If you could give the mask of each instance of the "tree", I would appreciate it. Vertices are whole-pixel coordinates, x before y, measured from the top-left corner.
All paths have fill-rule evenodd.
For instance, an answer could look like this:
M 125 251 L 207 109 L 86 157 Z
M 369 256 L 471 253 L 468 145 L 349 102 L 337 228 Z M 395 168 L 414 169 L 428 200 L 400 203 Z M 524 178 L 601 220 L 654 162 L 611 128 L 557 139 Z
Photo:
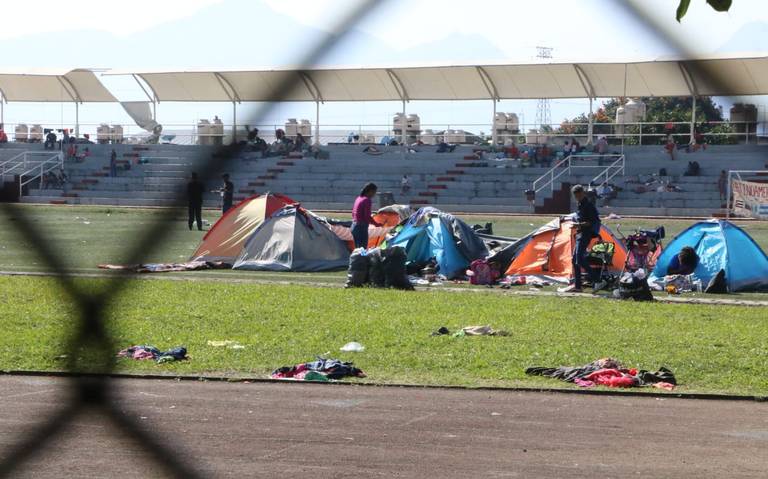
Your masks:
M 732 4 L 732 0 L 707 0 L 707 3 L 715 10 L 719 12 L 724 12 L 729 10 Z M 690 5 L 690 0 L 681 0 L 676 11 L 676 19 L 679 23 L 687 12 Z
M 649 124 L 642 126 L 642 144 L 660 144 L 664 142 L 666 135 L 669 131 L 665 128 L 667 122 L 686 124 L 673 126 L 671 133 L 678 135 L 686 135 L 690 133 L 689 123 L 691 118 L 692 99 L 689 95 L 685 97 L 650 97 L 639 98 L 646 104 L 646 116 L 644 121 L 648 123 L 660 123 L 656 125 Z M 702 133 L 731 133 L 730 126 L 721 124 L 713 125 L 709 122 L 723 122 L 723 108 L 715 103 L 710 96 L 697 97 L 696 106 L 696 122 L 698 131 Z M 594 126 L 594 135 L 613 134 L 616 127 L 610 125 L 599 125 L 599 123 L 615 123 L 617 109 L 624 104 L 621 98 L 612 98 L 607 101 L 595 113 Z M 575 118 L 562 122 L 556 133 L 586 136 L 588 118 L 584 113 Z M 639 126 L 626 126 L 625 131 L 625 144 L 639 144 L 641 130 Z M 713 136 L 708 139 L 708 143 L 735 143 L 735 137 L 719 136 Z M 585 123 L 578 126 L 574 123 Z

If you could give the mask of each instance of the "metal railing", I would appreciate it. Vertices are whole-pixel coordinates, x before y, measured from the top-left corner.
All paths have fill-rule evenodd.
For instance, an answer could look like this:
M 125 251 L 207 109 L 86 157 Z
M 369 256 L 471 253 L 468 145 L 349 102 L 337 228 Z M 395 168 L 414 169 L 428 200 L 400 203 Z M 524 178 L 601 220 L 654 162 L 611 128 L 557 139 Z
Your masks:
M 54 169 L 58 168 L 63 170 L 63 154 L 60 152 L 49 156 L 48 159 L 42 161 L 19 174 L 19 197 L 23 197 L 23 187 L 39 179 L 42 181 L 43 176 Z
M 571 161 L 572 155 L 569 156 L 558 162 L 548 171 L 533 182 L 532 188 L 536 193 L 550 186 L 550 192 L 554 191 L 555 180 L 567 174 L 569 177 L 571 173 Z
M 591 180 L 590 179 L 590 184 L 599 184 L 608 183 L 612 179 L 620 174 L 623 176 L 625 173 L 625 164 L 626 160 L 625 155 L 620 155 L 619 158 L 609 165 L 600 173 Z
M 20 153 L 5 161 L 0 164 L 0 178 L 4 178 L 8 174 L 13 173 L 17 170 L 23 167 L 23 160 L 27 152 L 22 150 Z
M 28 170 L 32 170 L 37 167 L 43 162 L 46 162 L 55 156 L 60 157 L 60 152 L 52 153 L 49 151 L 22 151 L 22 152 L 5 161 L 0 164 L 0 179 L 8 174 L 19 175 L 24 175 Z M 63 162 L 63 155 L 61 157 Z
M 489 122 L 467 123 L 419 123 L 408 135 L 429 144 L 442 142 L 453 143 L 443 132 L 459 129 L 459 137 L 465 134 L 472 139 L 491 144 L 495 127 L 497 144 L 501 145 L 508 141 L 519 143 L 551 143 L 576 137 L 583 143 L 588 143 L 589 122 L 566 122 L 543 125 L 528 123 L 518 123 L 513 130 L 507 130 Z M 199 131 L 196 122 L 163 123 L 163 132 L 157 137 L 135 125 L 123 125 L 123 136 L 117 143 L 140 143 L 155 141 L 159 143 L 197 144 L 232 143 L 234 125 L 237 141 L 245 141 L 248 133 L 243 125 L 223 124 L 219 133 L 206 133 Z M 634 142 L 638 144 L 661 143 L 669 134 L 681 144 L 688 144 L 692 136 L 692 126 L 690 121 L 645 121 L 620 124 L 594 121 L 592 138 L 603 136 L 613 143 Z M 402 138 L 401 130 L 395 131 L 394 124 L 374 123 L 334 123 L 316 125 L 312 123 L 310 135 L 305 135 L 307 142 L 315 142 L 315 129 L 319 128 L 320 143 L 347 143 L 352 135 L 353 144 L 371 136 L 378 142 L 386 136 L 400 142 Z M 768 137 L 768 122 L 760 120 L 755 122 L 731 121 L 711 121 L 695 124 L 704 130 L 719 127 L 718 131 L 701 131 L 701 135 L 710 142 L 728 139 L 745 143 L 758 142 Z M 262 138 L 269 142 L 274 141 L 276 129 L 286 130 L 286 125 L 278 122 L 251 124 L 250 128 L 258 128 Z M 80 123 L 81 136 L 87 134 L 94 143 L 100 143 L 96 130 L 100 124 Z M 69 124 L 57 124 L 46 128 L 73 129 Z M 8 131 L 12 132 L 13 123 L 7 123 Z M 31 141 L 22 136 L 23 143 Z M 671 126 L 670 131 L 659 131 Z
M 605 155 L 570 155 L 557 163 L 545 173 L 535 180 L 532 185 L 532 189 L 537 193 L 547 188 L 553 193 L 556 181 L 562 177 L 572 177 L 574 169 L 602 169 L 599 175 L 595 177 L 592 181 L 593 182 L 604 176 L 605 182 L 619 174 L 624 174 L 625 168 L 625 156 L 613 154 Z M 597 159 L 598 165 L 586 165 L 573 162 Z M 606 166 L 602 164 L 603 160 L 614 159 L 610 164 Z

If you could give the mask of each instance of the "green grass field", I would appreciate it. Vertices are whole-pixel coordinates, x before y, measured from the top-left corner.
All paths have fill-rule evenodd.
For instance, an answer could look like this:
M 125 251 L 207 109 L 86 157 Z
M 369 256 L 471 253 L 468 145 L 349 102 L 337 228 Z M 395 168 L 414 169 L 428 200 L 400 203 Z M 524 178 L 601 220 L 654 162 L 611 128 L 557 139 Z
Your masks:
M 676 371 L 683 392 L 721 392 L 768 395 L 768 348 L 764 342 L 768 329 L 764 307 L 673 304 L 639 304 L 596 298 L 525 297 L 483 292 L 346 290 L 318 286 L 322 284 L 337 285 L 344 280 L 344 273 L 310 274 L 249 273 L 219 271 L 153 275 L 151 281 L 135 279 L 116 301 L 108 314 L 116 348 L 146 342 L 164 348 L 182 345 L 188 347 L 191 361 L 166 365 L 120 360 L 117 369 L 127 372 L 264 376 L 274 368 L 308 360 L 321 353 L 355 361 L 374 382 L 479 386 L 566 386 L 558 381 L 524 376 L 524 368 L 533 365 L 578 365 L 600 357 L 615 356 L 631 366 L 653 369 L 664 365 Z M 33 252 L 33 246 L 19 237 L 14 227 L 15 216 L 22 210 L 46 233 L 46 243 L 64 257 L 66 266 L 76 272 L 93 273 L 98 263 L 124 261 L 124 251 L 159 213 L 152 210 L 109 208 L 17 206 L 0 214 L 4 227 L 0 232 L 0 270 L 39 272 L 49 270 Z M 0 342 L 0 370 L 59 370 L 75 308 L 53 278 L 0 275 L 0 318 L 4 326 Z M 145 261 L 176 261 L 188 258 L 202 234 L 188 231 L 182 215 L 167 225 L 170 235 L 145 257 Z M 520 236 L 548 220 L 541 217 L 469 218 L 469 222 L 493 221 L 497 234 Z M 428 336 L 441 325 L 453 330 L 470 324 L 488 324 L 511 333 L 509 337 L 456 338 Z M 768 242 L 768 223 L 748 222 L 745 227 L 765 249 Z M 304 281 L 307 285 L 247 284 L 236 280 L 248 279 Z M 364 353 L 339 353 L 338 348 L 353 339 L 367 346 Z M 108 285 L 111 279 L 79 279 L 78 285 L 93 291 Z M 208 346 L 210 341 L 235 340 L 244 346 L 243 350 Z M 663 221 L 671 237 L 692 221 Z M 655 226 L 655 221 L 623 220 L 624 228 Z M 81 364 L 88 365 L 89 352 L 83 350 Z

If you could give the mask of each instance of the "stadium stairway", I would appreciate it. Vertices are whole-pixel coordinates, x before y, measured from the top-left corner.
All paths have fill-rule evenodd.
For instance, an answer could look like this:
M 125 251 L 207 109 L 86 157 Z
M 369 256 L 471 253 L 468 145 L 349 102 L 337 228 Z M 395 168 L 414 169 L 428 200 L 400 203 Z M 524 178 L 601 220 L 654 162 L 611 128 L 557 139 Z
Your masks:
M 478 154 L 472 146 L 460 146 L 452 153 L 436 153 L 435 147 L 423 146 L 415 153 L 404 153 L 400 147 L 379 147 L 380 155 L 363 154 L 361 145 L 330 145 L 322 148 L 329 153 L 327 159 L 299 156 L 261 158 L 260 154 L 246 153 L 229 165 L 237 200 L 268 191 L 285 194 L 312 209 L 348 210 L 355 196 L 367 181 L 378 183 L 380 192 L 391 192 L 398 203 L 408 203 L 414 206 L 433 205 L 446 211 L 494 213 L 528 213 L 534 210 L 522 193 L 549 168 L 535 167 L 521 168 L 518 161 L 498 160 L 490 154 Z M 716 183 L 721 169 L 763 170 L 766 166 L 768 147 L 752 145 L 715 146 L 693 153 L 679 152 L 673 162 L 660 146 L 627 147 L 624 151 L 626 156 L 626 174 L 611 181 L 624 189 L 602 211 L 623 214 L 686 216 L 709 216 L 722 210 Z M 190 171 L 202 162 L 212 159 L 213 147 L 170 145 L 87 145 L 93 154 L 81 163 L 65 162 L 70 181 L 64 190 L 31 188 L 23 198 L 22 202 L 109 205 L 170 206 L 175 190 L 185 182 Z M 681 187 L 682 192 L 634 192 L 639 183 L 657 174 L 662 167 L 668 171 L 664 180 Z M 122 165 L 131 164 L 130 170 L 121 170 L 116 178 L 109 178 L 109 155 L 114 147 Z M 591 168 L 561 181 L 569 183 L 588 183 L 600 170 Z M 683 177 L 688 162 L 695 159 L 701 166 L 701 176 Z M 24 148 L 42 149 L 41 145 L 10 144 L 0 150 L 0 159 L 6 157 L 4 150 Z M 212 207 L 220 206 L 220 195 L 208 192 L 205 197 L 205 206 Z M 411 191 L 403 196 L 400 191 L 400 178 L 407 173 L 411 182 Z M 214 181 L 207 185 L 210 190 L 220 187 L 220 182 Z

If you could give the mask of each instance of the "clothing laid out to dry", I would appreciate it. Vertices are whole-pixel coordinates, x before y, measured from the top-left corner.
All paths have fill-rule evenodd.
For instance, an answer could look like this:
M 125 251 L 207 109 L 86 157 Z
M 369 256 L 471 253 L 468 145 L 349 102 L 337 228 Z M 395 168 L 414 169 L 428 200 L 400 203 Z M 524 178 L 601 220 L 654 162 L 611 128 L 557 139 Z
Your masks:
M 541 367 L 531 367 L 526 369 L 526 374 L 550 377 L 576 384 L 582 387 L 592 387 L 600 385 L 610 387 L 637 387 L 650 386 L 667 390 L 673 390 L 677 383 L 676 379 L 672 371 L 663 367 L 654 372 L 624 367 L 618 360 L 611 358 L 603 358 L 582 366 L 574 367 L 561 366 L 557 368 Z
M 145 345 L 137 345 L 122 350 L 118 352 L 117 356 L 120 357 L 130 358 L 136 360 L 153 360 L 160 363 L 176 361 L 188 359 L 187 354 L 187 349 L 184 347 L 177 347 L 166 351 L 162 351 L 153 346 Z
M 150 273 L 173 272 L 190 271 L 214 269 L 231 269 L 233 265 L 218 261 L 190 261 L 182 263 L 153 263 L 129 265 L 99 264 L 98 268 L 102 269 L 128 271 L 138 273 Z
M 338 380 L 347 377 L 357 377 L 361 378 L 366 377 L 365 373 L 361 370 L 355 367 L 353 363 L 349 362 L 343 362 L 337 359 L 334 359 L 318 357 L 316 361 L 298 364 L 294 366 L 290 366 L 282 367 L 272 372 L 270 377 L 274 379 L 315 380 Z

